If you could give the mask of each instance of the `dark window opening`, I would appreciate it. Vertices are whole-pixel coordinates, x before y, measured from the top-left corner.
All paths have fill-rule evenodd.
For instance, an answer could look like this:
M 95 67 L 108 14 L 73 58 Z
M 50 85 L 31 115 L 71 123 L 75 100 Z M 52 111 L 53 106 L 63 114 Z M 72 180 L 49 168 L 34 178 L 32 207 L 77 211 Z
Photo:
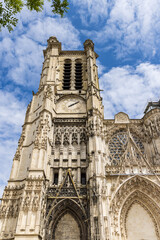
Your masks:
M 54 159 L 54 162 L 59 162 L 59 159 Z
M 82 185 L 86 185 L 86 173 L 81 173 L 81 183 Z
M 75 163 L 77 162 L 77 159 L 72 159 L 72 162 Z
M 72 63 L 68 62 L 64 64 L 64 71 L 63 86 L 63 90 L 69 90 L 70 89 L 71 81 L 71 64 Z
M 86 162 L 86 159 L 81 159 L 81 162 Z
M 54 179 L 53 183 L 56 185 L 58 185 L 58 173 L 54 173 Z
M 68 159 L 63 159 L 63 162 L 68 162 Z
M 81 90 L 82 88 L 82 63 L 76 63 L 75 68 L 75 89 L 77 90 Z

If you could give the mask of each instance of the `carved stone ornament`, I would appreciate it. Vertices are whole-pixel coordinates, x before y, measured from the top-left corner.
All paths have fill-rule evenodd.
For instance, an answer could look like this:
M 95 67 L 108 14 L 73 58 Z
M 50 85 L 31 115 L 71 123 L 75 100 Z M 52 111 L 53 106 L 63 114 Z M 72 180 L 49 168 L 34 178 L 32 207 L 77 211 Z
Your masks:
M 42 83 L 40 85 L 37 93 L 39 94 L 40 92 L 44 90 L 45 85 Z
M 31 205 L 31 194 L 29 193 L 28 192 L 24 198 L 22 205 L 23 212 L 24 211 L 28 211 Z
M 101 117 L 100 119 L 97 115 L 96 117 L 91 117 L 88 122 L 87 125 L 87 133 L 88 137 L 99 136 L 103 137 L 102 138 L 104 137 L 104 133 L 103 122 L 101 121 Z
M 32 199 L 32 209 L 33 211 L 37 211 L 39 207 L 40 203 L 40 197 L 38 193 L 36 191 Z
M 100 89 L 98 89 L 92 82 L 91 85 L 88 86 L 87 93 L 88 93 L 87 96 L 87 100 L 88 100 L 90 96 L 96 96 L 96 98 L 100 101 L 102 101 L 102 97 L 100 95 Z
M 88 39 L 84 42 L 84 47 L 86 51 L 89 49 L 95 50 L 94 49 L 94 44 L 92 40 Z
M 38 126 L 36 130 L 36 135 L 34 143 L 35 148 L 41 149 L 39 148 L 41 148 L 46 150 L 47 148 L 48 134 L 50 130 L 49 116 L 48 114 L 44 115 L 43 114 L 40 116 L 40 120 Z
M 115 115 L 115 123 L 121 123 L 119 124 L 124 123 L 125 123 L 125 124 L 130 122 L 129 119 L 128 115 L 122 112 L 121 112 Z
M 148 143 L 151 142 L 152 138 L 155 139 L 159 137 L 160 135 L 160 112 L 158 115 L 156 114 L 151 115 L 151 116 L 144 120 L 143 129 L 144 134 L 146 139 Z
M 56 145 L 62 145 L 62 142 L 64 146 L 73 145 L 78 145 L 82 143 L 86 142 L 87 137 L 86 133 L 86 129 L 84 125 L 80 124 L 74 125 L 69 125 L 65 124 L 67 125 L 57 126 L 55 125 L 54 137 L 54 141 L 53 148 L 55 144 Z
M 48 99 L 52 101 L 53 99 L 53 93 L 52 86 L 51 85 L 47 85 L 44 92 L 43 99 Z
M 21 200 L 20 198 L 19 198 L 14 200 L 13 199 L 9 200 L 3 200 L 3 201 L 0 207 L 0 219 L 7 217 L 8 218 L 15 218 L 18 216 Z

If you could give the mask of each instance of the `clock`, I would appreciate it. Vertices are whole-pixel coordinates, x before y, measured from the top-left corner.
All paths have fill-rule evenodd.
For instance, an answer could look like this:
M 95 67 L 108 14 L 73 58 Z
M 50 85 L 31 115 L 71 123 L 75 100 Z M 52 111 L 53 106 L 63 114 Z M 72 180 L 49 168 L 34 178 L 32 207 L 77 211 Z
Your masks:
M 85 113 L 86 111 L 86 106 L 85 101 L 81 98 L 73 96 L 72 97 L 68 97 L 64 98 L 59 101 L 58 100 L 57 107 L 57 113 Z

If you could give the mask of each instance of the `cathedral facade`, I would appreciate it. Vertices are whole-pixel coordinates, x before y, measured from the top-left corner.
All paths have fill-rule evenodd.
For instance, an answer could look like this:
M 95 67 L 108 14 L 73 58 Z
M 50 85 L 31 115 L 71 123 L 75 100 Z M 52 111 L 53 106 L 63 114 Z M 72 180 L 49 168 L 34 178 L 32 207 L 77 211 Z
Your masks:
M 147 108 L 142 119 L 131 119 L 123 112 L 116 114 L 114 119 L 104 119 L 102 100 L 100 93 L 98 74 L 96 62 L 97 55 L 94 50 L 94 43 L 90 40 L 85 40 L 83 51 L 65 51 L 61 49 L 61 43 L 54 37 L 49 37 L 48 45 L 44 53 L 44 60 L 38 92 L 33 94 L 33 99 L 28 105 L 21 136 L 18 143 L 18 147 L 13 160 L 13 164 L 9 180 L 2 197 L 0 209 L 0 240 L 127 240 L 160 240 L 160 108 L 159 103 L 150 103 Z

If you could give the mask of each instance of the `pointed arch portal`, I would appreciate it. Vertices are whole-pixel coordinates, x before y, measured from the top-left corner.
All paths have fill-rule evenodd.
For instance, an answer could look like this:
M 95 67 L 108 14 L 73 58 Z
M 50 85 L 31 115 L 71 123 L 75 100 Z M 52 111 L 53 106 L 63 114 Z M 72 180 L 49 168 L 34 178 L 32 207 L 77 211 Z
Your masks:
M 61 218 L 57 224 L 56 228 L 55 229 L 53 239 L 56 240 L 70 240 L 68 239 L 76 240 L 80 240 L 80 229 L 77 222 L 74 218 L 70 213 L 71 212 L 66 212 Z
M 87 234 L 88 236 L 87 229 L 87 224 L 86 217 L 81 207 L 76 201 L 69 199 L 64 199 L 52 207 L 47 217 L 46 226 L 46 235 L 45 239 L 48 240 L 87 240 Z
M 142 239 L 149 240 L 158 240 L 156 232 L 155 224 L 152 218 L 149 213 L 139 202 L 136 202 L 132 204 L 127 214 L 125 224 L 126 231 L 126 235 L 128 240 L 138 240 Z
M 150 179 L 138 175 L 128 179 L 121 184 L 113 196 L 110 208 L 113 213 L 112 221 L 113 225 L 112 237 L 117 239 L 117 234 L 119 234 L 121 240 L 160 240 L 160 208 L 158 203 L 160 198 L 160 190 L 158 185 Z

